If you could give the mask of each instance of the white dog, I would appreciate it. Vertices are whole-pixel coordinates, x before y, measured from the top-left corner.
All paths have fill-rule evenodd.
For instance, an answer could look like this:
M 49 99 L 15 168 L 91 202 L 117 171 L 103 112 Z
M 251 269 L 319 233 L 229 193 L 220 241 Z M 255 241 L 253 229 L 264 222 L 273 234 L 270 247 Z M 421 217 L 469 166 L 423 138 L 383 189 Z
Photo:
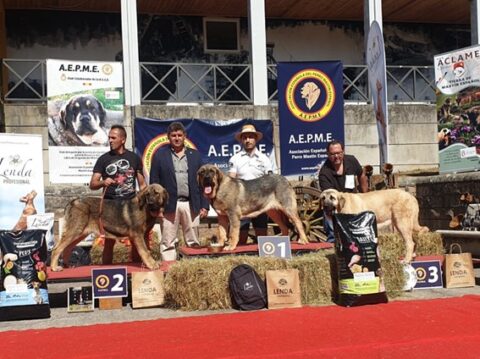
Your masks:
M 415 197 L 402 189 L 392 189 L 362 193 L 345 193 L 332 189 L 327 189 L 321 193 L 320 200 L 323 207 L 334 210 L 338 213 L 350 214 L 354 214 L 369 210 L 375 213 L 378 227 L 393 226 L 398 231 L 405 241 L 406 247 L 406 254 L 404 260 L 407 263 L 411 262 L 414 255 L 414 244 L 412 235 L 414 231 L 422 233 L 430 230 L 426 227 L 420 226 L 418 221 L 419 207 L 418 203 Z

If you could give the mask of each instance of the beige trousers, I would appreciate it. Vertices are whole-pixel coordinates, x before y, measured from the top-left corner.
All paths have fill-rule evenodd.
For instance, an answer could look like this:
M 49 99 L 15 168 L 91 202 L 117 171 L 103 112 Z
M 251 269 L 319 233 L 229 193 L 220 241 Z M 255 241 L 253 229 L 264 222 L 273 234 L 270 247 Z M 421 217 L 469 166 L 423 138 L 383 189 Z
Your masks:
M 192 220 L 189 202 L 177 201 L 176 213 L 165 213 L 163 218 L 160 222 L 161 226 L 162 236 L 160 243 L 160 248 L 161 256 L 163 261 L 169 261 L 176 260 L 177 258 L 176 244 L 178 243 L 178 237 L 177 237 L 179 225 L 181 225 L 183 236 L 187 246 L 191 246 L 195 244 L 199 245 L 198 234 L 197 235 L 199 218 Z

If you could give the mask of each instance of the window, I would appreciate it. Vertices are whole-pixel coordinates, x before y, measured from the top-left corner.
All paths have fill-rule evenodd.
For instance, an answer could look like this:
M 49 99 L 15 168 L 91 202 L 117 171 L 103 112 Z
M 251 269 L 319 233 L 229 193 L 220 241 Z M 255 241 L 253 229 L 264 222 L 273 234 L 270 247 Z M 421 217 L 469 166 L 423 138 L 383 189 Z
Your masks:
M 204 51 L 208 53 L 216 52 L 225 53 L 235 53 L 240 51 L 239 42 L 239 19 L 225 19 L 203 18 L 204 42 Z

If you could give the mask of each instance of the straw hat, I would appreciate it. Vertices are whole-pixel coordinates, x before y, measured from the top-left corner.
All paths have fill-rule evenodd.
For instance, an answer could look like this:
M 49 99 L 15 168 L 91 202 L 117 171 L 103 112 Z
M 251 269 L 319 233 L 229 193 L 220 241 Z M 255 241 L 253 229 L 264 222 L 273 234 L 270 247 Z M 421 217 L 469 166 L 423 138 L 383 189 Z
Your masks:
M 255 127 L 251 124 L 247 124 L 242 127 L 241 131 L 235 134 L 235 138 L 238 142 L 242 142 L 241 141 L 242 134 L 249 133 L 254 133 L 256 137 L 256 140 L 259 141 L 263 138 L 263 134 L 260 132 L 256 131 Z

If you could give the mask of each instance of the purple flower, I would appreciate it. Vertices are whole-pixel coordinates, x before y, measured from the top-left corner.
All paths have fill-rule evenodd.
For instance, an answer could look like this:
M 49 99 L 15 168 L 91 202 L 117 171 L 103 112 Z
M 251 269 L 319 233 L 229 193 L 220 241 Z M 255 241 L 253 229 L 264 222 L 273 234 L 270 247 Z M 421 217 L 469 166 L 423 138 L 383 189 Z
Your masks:
M 480 135 L 475 135 L 472 140 L 472 144 L 476 145 L 480 145 Z

